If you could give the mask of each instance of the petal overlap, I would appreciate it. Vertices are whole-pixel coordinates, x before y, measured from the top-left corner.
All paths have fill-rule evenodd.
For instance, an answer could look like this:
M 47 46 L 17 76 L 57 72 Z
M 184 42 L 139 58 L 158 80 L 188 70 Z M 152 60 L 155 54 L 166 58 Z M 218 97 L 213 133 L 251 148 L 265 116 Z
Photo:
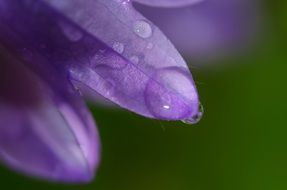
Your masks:
M 192 79 L 185 62 L 166 37 L 162 34 L 160 30 L 134 10 L 130 3 L 125 1 L 105 1 L 101 0 L 93 1 L 86 1 L 86 3 L 80 3 L 77 1 L 71 1 L 68 3 L 63 3 L 64 1 L 53 1 L 45 1 L 86 31 L 92 36 L 102 41 L 108 48 L 103 48 L 94 54 L 90 55 L 91 58 L 90 65 L 82 67 L 82 74 L 74 67 L 72 71 L 72 76 L 76 81 L 81 82 L 100 93 L 102 95 L 115 102 L 121 106 L 148 117 L 163 119 L 177 120 L 186 118 L 197 112 L 198 102 L 197 92 Z M 177 100 L 175 101 L 166 101 L 166 104 L 171 104 L 169 109 L 176 111 L 180 109 L 185 109 L 185 113 L 190 113 L 176 117 L 158 117 L 152 113 L 154 108 L 148 105 L 146 96 L 158 96 L 157 99 L 160 99 L 161 94 L 148 94 L 146 88 L 150 80 L 156 81 L 160 86 L 161 81 L 157 81 L 153 77 L 154 73 L 162 69 L 175 67 L 184 71 L 191 83 L 185 83 L 190 86 L 183 86 L 180 88 L 191 88 L 190 95 L 193 99 L 184 97 L 175 89 L 171 89 L 168 85 L 164 87 L 165 93 L 169 94 Z M 176 75 L 182 75 L 179 71 Z M 181 102 L 174 104 L 171 102 Z M 166 108 L 157 108 L 161 110 Z
M 21 172 L 37 177 L 53 181 L 69 182 L 88 182 L 93 178 L 95 169 L 99 161 L 99 138 L 93 120 L 84 104 L 75 90 L 66 81 L 65 86 L 62 81 L 60 86 L 52 86 L 24 65 L 22 60 L 16 58 L 5 48 L 1 47 L 0 50 L 0 151 L 0 160 L 9 166 Z M 60 76 L 58 80 L 64 80 Z M 55 73 L 54 77 L 58 77 Z
M 186 63 L 172 44 L 154 24 L 138 12 L 130 0 L 24 0 L 20 1 L 0 0 L 0 160 L 7 165 L 29 175 L 53 181 L 70 182 L 87 182 L 92 179 L 99 162 L 100 147 L 99 136 L 92 118 L 82 99 L 82 95 L 101 96 L 117 104 L 122 107 L 147 117 L 165 120 L 183 120 L 188 123 L 196 123 L 202 115 L 197 90 L 188 67 Z M 202 0 L 181 0 L 177 1 L 163 0 L 156 1 L 144 0 L 136 1 L 147 5 L 165 7 L 181 7 L 187 5 L 195 4 Z
M 135 10 L 129 2 L 120 1 L 88 0 L 84 2 L 73 0 L 68 1 L 62 0 L 49 0 L 12 2 L 7 3 L 8 7 L 3 10 L 10 11 L 0 13 L 6 24 L 0 24 L 2 40 L 22 57 L 29 61 L 34 70 L 47 75 L 47 68 L 68 77 L 78 89 L 89 88 L 91 93 L 97 93 L 125 108 L 147 117 L 170 120 L 186 119 L 197 114 L 199 102 L 196 88 L 191 75 L 185 62 L 173 46 L 160 30 Z M 148 86 L 152 81 L 159 86 L 153 89 L 159 91 L 151 93 Z M 161 105 L 165 104 L 156 110 L 162 110 L 162 114 L 154 114 L 155 105 Z M 177 76 L 172 83 L 166 84 L 169 77 L 165 75 Z M 155 76 L 164 69 L 165 77 L 161 78 Z M 172 117 L 168 112 L 177 112 L 182 114 Z M 179 89 L 174 87 L 173 83 L 184 84 Z M 189 95 L 183 95 L 181 89 L 188 89 Z M 162 99 L 163 94 L 171 98 Z M 12 11 L 17 14 L 8 15 Z M 184 82 L 180 80 L 187 80 L 190 82 Z M 27 31 L 27 27 L 32 29 Z

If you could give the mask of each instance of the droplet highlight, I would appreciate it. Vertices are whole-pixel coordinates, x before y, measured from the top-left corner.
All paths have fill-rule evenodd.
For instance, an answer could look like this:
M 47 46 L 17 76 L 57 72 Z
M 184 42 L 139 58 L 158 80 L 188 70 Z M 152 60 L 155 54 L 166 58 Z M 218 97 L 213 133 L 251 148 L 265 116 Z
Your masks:
M 114 51 L 115 51 L 120 54 L 122 54 L 124 51 L 124 45 L 123 44 L 119 42 L 115 42 L 112 47 Z
M 139 63 L 139 58 L 136 56 L 131 56 L 130 59 L 131 62 L 136 64 Z
M 150 24 L 147 22 L 143 20 L 138 20 L 140 21 L 136 21 L 134 25 L 134 30 L 135 34 L 142 38 L 147 38 L 151 37 L 152 33 L 152 29 Z
M 64 34 L 70 41 L 75 42 L 76 42 L 82 39 L 83 37 L 83 33 L 78 29 L 73 26 L 70 25 L 63 22 L 60 22 L 59 25 L 62 30 L 62 31 Z
M 197 108 L 198 102 L 198 98 L 196 89 L 191 77 L 190 78 L 189 73 L 177 67 L 170 67 L 168 68 L 160 69 L 151 77 L 146 87 L 145 92 L 145 102 L 148 109 L 154 117 L 158 119 L 171 120 L 181 120 L 187 117 L 193 113 Z
M 148 43 L 147 48 L 148 49 L 152 49 L 153 47 L 153 43 Z
M 193 125 L 199 122 L 202 118 L 204 113 L 204 109 L 202 104 L 200 102 L 199 107 L 197 113 L 193 115 L 189 118 L 182 120 L 182 122 L 189 125 Z

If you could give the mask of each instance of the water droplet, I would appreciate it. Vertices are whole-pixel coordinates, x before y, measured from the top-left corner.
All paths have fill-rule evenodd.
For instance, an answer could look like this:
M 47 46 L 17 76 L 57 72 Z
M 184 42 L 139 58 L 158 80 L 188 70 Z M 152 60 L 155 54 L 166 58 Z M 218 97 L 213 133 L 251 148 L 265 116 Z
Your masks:
M 168 105 L 164 105 L 163 108 L 166 109 L 170 109 L 170 106 Z
M 153 43 L 148 43 L 147 48 L 148 49 L 152 49 L 153 47 Z
M 152 76 L 147 85 L 145 91 L 145 101 L 148 108 L 151 113 L 154 117 L 159 119 L 174 120 L 180 120 L 185 118 L 193 112 L 196 108 L 198 100 L 196 89 L 193 83 L 191 78 L 188 73 L 176 67 L 170 67 L 168 68 L 160 69 Z
M 183 123 L 191 125 L 194 124 L 198 123 L 201 119 L 203 115 L 204 111 L 204 109 L 201 103 L 200 102 L 199 107 L 197 113 L 189 118 L 182 120 Z
M 113 97 L 113 95 L 115 91 L 115 85 L 116 87 L 115 81 L 113 78 L 105 77 L 98 75 L 98 73 L 91 69 L 87 67 L 80 67 L 78 68 L 73 68 L 69 70 L 72 83 L 77 86 L 81 86 L 81 89 L 87 90 L 88 92 L 92 89 L 96 91 L 100 94 L 106 97 Z
M 136 21 L 134 25 L 134 32 L 139 36 L 143 38 L 149 38 L 152 34 L 152 29 L 150 24 L 143 20 L 138 20 L 140 21 Z
M 107 69 L 107 68 L 119 70 L 124 69 L 127 65 L 127 61 L 125 60 L 120 56 L 116 54 L 109 54 L 111 53 L 104 54 L 106 53 L 102 54 L 99 51 L 98 53 L 94 55 L 95 56 L 91 59 L 90 66 L 91 66 L 93 70 L 102 69 Z
M 102 87 L 102 92 L 106 95 L 104 96 L 108 96 L 108 97 L 112 95 L 114 91 L 115 87 L 115 82 L 111 79 L 105 79 L 105 80 L 100 87 L 101 89 Z
M 76 42 L 82 39 L 83 37 L 83 36 L 82 32 L 78 29 L 70 25 L 63 22 L 60 22 L 59 25 L 62 30 L 64 34 L 70 41 L 75 42 Z
M 131 58 L 130 56 L 130 61 L 137 64 L 139 62 L 139 58 L 136 56 L 132 56 Z
M 120 3 L 125 6 L 129 4 L 131 0 L 120 0 Z
M 123 44 L 119 42 L 115 42 L 112 47 L 114 51 L 115 51 L 120 54 L 122 54 L 124 51 L 124 45 Z

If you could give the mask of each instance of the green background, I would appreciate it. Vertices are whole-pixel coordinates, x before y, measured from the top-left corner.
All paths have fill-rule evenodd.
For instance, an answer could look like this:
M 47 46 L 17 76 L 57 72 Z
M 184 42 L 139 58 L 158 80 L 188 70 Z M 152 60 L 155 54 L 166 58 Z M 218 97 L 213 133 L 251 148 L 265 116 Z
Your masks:
M 268 0 L 263 7 L 265 12 L 263 16 L 265 30 L 262 30 L 262 40 L 254 51 L 245 56 L 235 57 L 225 60 L 226 65 L 220 68 L 214 67 L 207 69 L 194 69 L 193 73 L 198 86 L 202 102 L 205 108 L 205 115 L 201 122 L 195 126 L 186 125 L 180 122 L 164 122 L 144 118 L 123 110 L 114 110 L 95 106 L 91 106 L 100 131 L 102 144 L 102 161 L 95 180 L 89 185 L 71 185 L 53 184 L 32 179 L 15 173 L 2 166 L 0 170 L 0 189 L 52 189 L 87 190 L 91 189 L 104 190 L 114 189 L 121 190 L 213 190 L 287 190 L 287 184 L 287 114 L 287 15 L 287 1 Z

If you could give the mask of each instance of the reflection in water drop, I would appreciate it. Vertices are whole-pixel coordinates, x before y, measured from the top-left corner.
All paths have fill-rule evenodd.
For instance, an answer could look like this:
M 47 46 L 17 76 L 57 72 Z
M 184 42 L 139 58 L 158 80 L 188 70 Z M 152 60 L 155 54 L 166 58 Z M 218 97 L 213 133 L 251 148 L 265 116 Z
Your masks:
M 141 20 L 137 21 L 136 21 L 134 25 L 134 32 L 139 36 L 142 38 L 149 38 L 152 34 L 152 29 L 150 24 L 145 21 Z
M 170 109 L 170 106 L 168 105 L 164 105 L 163 108 L 166 109 Z
M 115 51 L 120 54 L 122 54 L 124 51 L 124 45 L 123 44 L 119 42 L 115 42 L 112 47 L 114 51 Z
M 139 58 L 136 56 L 132 56 L 131 58 L 130 56 L 130 61 L 133 63 L 137 64 L 139 62 Z
M 183 123 L 191 125 L 194 124 L 198 123 L 201 119 L 203 115 L 204 111 L 204 109 L 201 103 L 199 105 L 198 112 L 194 115 L 187 119 L 182 120 Z
M 184 70 L 177 67 L 168 67 L 170 68 L 161 69 L 156 72 L 151 78 L 148 83 L 145 90 L 145 102 L 149 110 L 154 117 L 158 119 L 171 120 L 181 120 L 190 116 L 190 115 L 194 115 L 194 112 L 197 111 L 198 99 L 197 92 L 195 86 L 189 73 Z
M 63 22 L 60 22 L 59 25 L 62 30 L 64 34 L 70 41 L 75 42 L 76 42 L 82 39 L 83 37 L 83 33 L 78 29 L 70 25 Z
M 148 49 L 152 49 L 153 47 L 153 43 L 148 43 L 147 48 Z

